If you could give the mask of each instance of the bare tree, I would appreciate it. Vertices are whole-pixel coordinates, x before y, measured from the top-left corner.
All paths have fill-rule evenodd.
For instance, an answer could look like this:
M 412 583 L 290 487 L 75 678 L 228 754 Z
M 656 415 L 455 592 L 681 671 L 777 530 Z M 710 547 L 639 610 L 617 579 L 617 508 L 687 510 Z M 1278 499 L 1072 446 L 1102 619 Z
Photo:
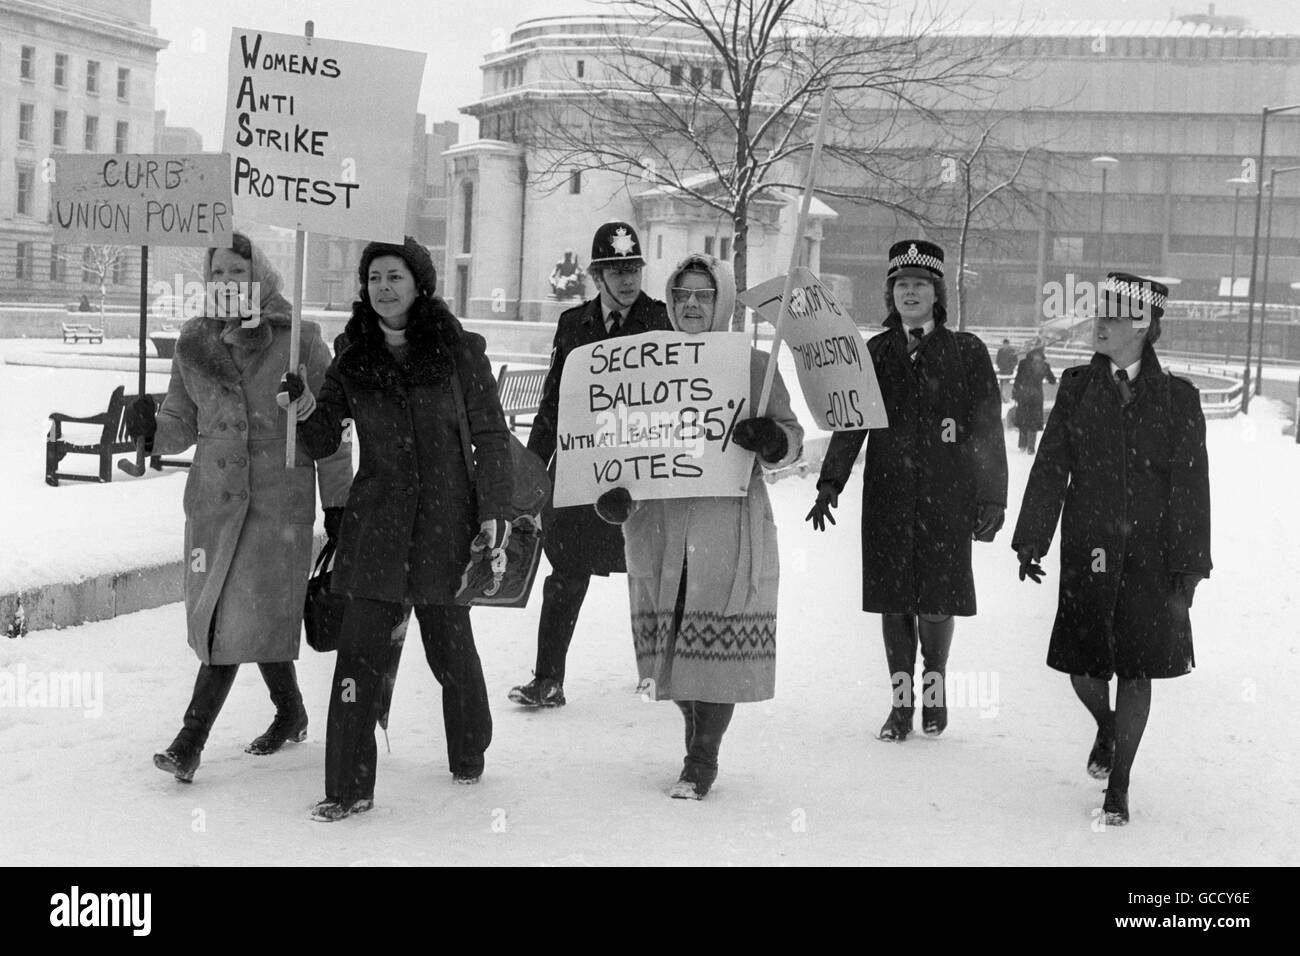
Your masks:
M 998 62 L 1016 37 L 976 38 L 957 36 L 941 5 L 904 11 L 876 0 L 634 0 L 616 5 L 626 19 L 611 21 L 598 54 L 600 70 L 565 78 L 571 94 L 529 115 L 514 137 L 532 148 L 534 178 L 558 184 L 564 171 L 593 168 L 623 173 L 628 183 L 656 184 L 728 219 L 733 229 L 733 259 L 738 288 L 747 288 L 748 236 L 753 205 L 777 192 L 802 189 L 816 114 L 828 89 L 835 92 L 818 193 L 892 208 L 912 219 L 925 219 L 912 199 L 919 184 L 900 171 L 890 150 L 928 123 L 939 122 L 939 103 L 948 109 L 989 96 L 1005 76 Z M 737 308 L 732 327 L 743 324 L 743 308 Z
M 126 264 L 131 248 L 112 244 L 86 244 L 80 264 L 83 273 L 94 277 L 98 281 L 100 301 L 100 319 L 104 318 L 108 283 L 115 272 Z

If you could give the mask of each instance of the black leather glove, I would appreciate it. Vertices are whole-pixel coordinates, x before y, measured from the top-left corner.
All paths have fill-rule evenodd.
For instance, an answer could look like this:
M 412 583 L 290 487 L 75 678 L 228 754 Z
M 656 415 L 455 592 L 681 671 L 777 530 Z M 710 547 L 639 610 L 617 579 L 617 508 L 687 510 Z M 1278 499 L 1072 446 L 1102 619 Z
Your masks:
M 285 374 L 282 378 L 278 391 L 288 393 L 289 401 L 295 401 L 300 398 L 306 389 L 305 384 L 300 376 L 291 372 Z
M 1041 583 L 1044 576 L 1044 571 L 1040 564 L 1042 554 L 1039 548 L 1033 545 L 1023 545 L 1017 549 L 1020 566 L 1019 571 L 1019 579 L 1023 582 L 1028 576 L 1036 583 Z
M 310 417 L 315 409 L 315 397 L 304 381 L 306 370 L 305 365 L 300 365 L 298 374 L 286 372 L 282 378 L 278 390 L 276 398 L 280 407 L 287 409 L 290 403 L 296 401 L 296 420 L 300 422 Z
M 124 410 L 123 421 L 126 435 L 131 440 L 144 439 L 147 445 L 151 445 L 157 430 L 156 415 L 156 403 L 152 396 L 146 394 L 137 398 Z
M 1001 505 L 987 502 L 979 504 L 975 526 L 972 533 L 975 540 L 983 542 L 989 542 L 993 541 L 997 533 L 1003 526 L 1005 518 L 1005 508 Z
M 1192 606 L 1196 587 L 1204 577 L 1196 572 L 1189 572 L 1182 571 L 1172 573 L 1174 592 L 1181 594 L 1184 598 L 1188 607 Z
M 607 523 L 621 525 L 628 519 L 631 510 L 632 498 L 629 491 L 622 487 L 617 487 L 604 492 L 595 503 L 597 514 Z
M 324 509 L 324 525 L 328 541 L 331 542 L 337 542 L 343 517 L 344 509 L 341 505 L 337 507 L 328 507 Z
M 732 440 L 739 447 L 757 453 L 764 461 L 775 462 L 784 457 L 788 449 L 788 440 L 786 435 L 773 419 L 766 417 L 757 417 L 740 421 L 733 427 Z
M 828 481 L 819 482 L 817 487 L 818 493 L 816 501 L 813 507 L 807 515 L 806 520 L 811 521 L 816 531 L 825 531 L 827 522 L 833 525 L 837 523 L 832 514 L 832 509 L 838 506 L 838 494 L 834 489 L 833 483 Z

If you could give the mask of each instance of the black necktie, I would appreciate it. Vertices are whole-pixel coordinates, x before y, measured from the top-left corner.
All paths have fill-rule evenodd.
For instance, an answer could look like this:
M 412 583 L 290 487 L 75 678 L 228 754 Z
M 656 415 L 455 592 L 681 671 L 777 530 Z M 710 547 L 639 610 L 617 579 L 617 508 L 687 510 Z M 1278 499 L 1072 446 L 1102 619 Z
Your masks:
M 918 327 L 909 329 L 907 345 L 908 353 L 909 357 L 913 356 L 920 346 L 925 334 L 923 328 Z
M 1120 369 L 1115 372 L 1115 377 L 1120 394 L 1122 405 L 1128 405 L 1133 399 L 1133 392 L 1126 369 Z
M 621 329 L 621 312 L 617 311 L 610 312 L 610 323 L 608 334 L 610 337 L 618 335 Z

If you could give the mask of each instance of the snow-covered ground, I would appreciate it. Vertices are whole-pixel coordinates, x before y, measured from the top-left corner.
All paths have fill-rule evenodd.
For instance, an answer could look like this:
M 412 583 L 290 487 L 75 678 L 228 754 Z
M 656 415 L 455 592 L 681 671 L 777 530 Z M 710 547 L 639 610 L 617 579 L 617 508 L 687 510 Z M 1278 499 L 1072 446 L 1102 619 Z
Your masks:
M 255 667 L 244 668 L 212 735 L 194 785 L 184 786 L 151 765 L 178 728 L 196 670 L 179 605 L 0 643 L 0 680 L 25 675 L 28 692 L 60 673 L 87 673 L 91 693 L 75 707 L 0 706 L 0 860 L 8 864 L 853 864 L 1295 864 L 1299 859 L 1300 780 L 1292 731 L 1300 704 L 1296 584 L 1300 579 L 1300 449 L 1281 430 L 1277 404 L 1259 400 L 1250 417 L 1209 423 L 1214 515 L 1214 576 L 1200 587 L 1193 613 L 1198 667 L 1189 677 L 1156 683 L 1152 715 L 1132 779 L 1130 827 L 1103 830 L 1095 817 L 1103 786 L 1083 771 L 1093 731 L 1066 678 L 1043 664 L 1056 597 L 1054 549 L 1043 586 L 1019 582 L 1008 540 L 1031 461 L 1012 447 L 1009 525 L 995 544 L 975 547 L 980 615 L 959 621 L 949 680 L 969 691 L 942 738 L 886 745 L 873 738 L 890 704 L 877 618 L 859 612 L 858 501 L 845 494 L 837 528 L 818 536 L 803 519 L 814 495 L 814 477 L 786 479 L 770 488 L 783 554 L 776 699 L 740 707 L 723 745 L 719 782 L 702 804 L 666 798 L 681 763 L 681 718 L 671 703 L 649 704 L 636 695 L 624 578 L 594 579 L 570 654 L 566 708 L 532 713 L 506 703 L 507 690 L 530 675 L 541 593 L 525 611 L 475 609 L 475 630 L 494 708 L 495 737 L 480 786 L 457 787 L 446 770 L 439 693 L 411 629 L 389 727 L 393 754 L 381 752 L 375 810 L 334 825 L 312 823 L 306 811 L 323 793 L 324 724 L 333 657 L 304 649 L 298 672 L 311 718 L 310 739 L 267 759 L 245 755 L 241 747 L 268 724 L 272 709 Z M 90 530 L 44 536 L 29 511 L 41 476 L 26 443 L 52 407 L 70 411 L 63 376 L 85 374 L 88 391 L 107 394 L 108 373 L 58 373 L 58 402 L 38 369 L 9 367 L 0 373 L 4 574 L 30 576 L 110 531 L 89 506 L 145 490 L 159 526 L 149 538 L 166 558 L 179 546 L 181 476 L 51 490 Z M 139 553 L 124 539 L 103 560 Z M 12 461 L 18 435 L 25 442 L 22 461 Z

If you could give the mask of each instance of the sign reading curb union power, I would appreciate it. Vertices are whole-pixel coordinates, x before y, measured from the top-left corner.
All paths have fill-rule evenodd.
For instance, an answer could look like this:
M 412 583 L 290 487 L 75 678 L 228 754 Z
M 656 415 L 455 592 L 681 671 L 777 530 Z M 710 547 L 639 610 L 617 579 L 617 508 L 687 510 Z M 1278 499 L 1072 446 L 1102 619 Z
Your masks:
M 802 266 L 795 270 L 795 279 L 781 334 L 793 356 L 805 401 L 820 427 L 830 431 L 888 427 L 887 416 L 870 356 L 854 321 L 814 273 Z M 739 294 L 739 300 L 775 326 L 780 315 L 780 303 L 786 276 L 779 276 Z
M 404 233 L 418 98 L 426 54 L 370 45 L 236 28 L 232 31 L 224 147 L 233 157 L 234 201 L 239 218 L 296 229 L 353 238 L 401 241 Z
M 53 187 L 53 236 L 60 241 L 137 245 L 224 247 L 231 243 L 232 217 L 230 171 L 230 157 L 223 154 L 71 154 L 57 157 Z

